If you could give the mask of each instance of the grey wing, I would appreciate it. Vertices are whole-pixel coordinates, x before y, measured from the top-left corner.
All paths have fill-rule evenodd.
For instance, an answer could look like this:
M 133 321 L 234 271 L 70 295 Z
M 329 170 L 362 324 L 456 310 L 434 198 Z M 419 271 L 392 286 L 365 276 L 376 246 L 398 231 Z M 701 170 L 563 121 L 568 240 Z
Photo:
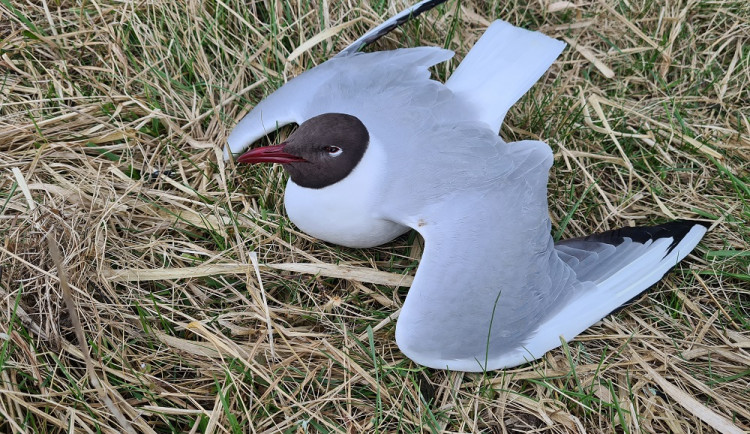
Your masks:
M 227 146 L 224 150 L 224 159 L 228 161 L 230 154 L 238 154 L 244 151 L 254 142 L 264 136 L 286 125 L 293 123 L 300 123 L 306 120 L 303 110 L 312 98 L 315 89 L 310 87 L 316 83 L 323 83 L 333 78 L 333 73 L 330 69 L 318 67 L 304 73 L 288 82 L 268 96 L 257 105 L 235 126 L 227 139 Z
M 332 59 L 306 72 L 291 80 L 263 100 L 239 122 L 228 137 L 224 155 L 227 160 L 230 154 L 237 154 L 248 148 L 253 142 L 287 124 L 300 123 L 316 115 L 328 112 L 348 113 L 363 118 L 362 114 L 372 116 L 377 114 L 376 110 L 367 110 L 373 99 L 389 95 L 400 100 L 390 100 L 389 104 L 398 106 L 410 98 L 408 90 L 418 94 L 421 87 L 433 88 L 437 83 L 429 79 L 429 67 L 453 57 L 453 52 L 435 47 L 418 47 L 391 51 L 355 54 Z
M 418 363 L 435 368 L 468 371 L 490 370 L 519 364 L 542 355 L 531 356 L 523 347 L 534 337 L 534 331 L 562 305 L 582 289 L 573 271 L 559 258 L 550 234 L 550 222 L 547 209 L 547 179 L 552 156 L 548 146 L 540 142 L 523 142 L 506 145 L 509 150 L 503 157 L 503 163 L 512 165 L 494 186 L 481 186 L 470 192 L 463 190 L 442 197 L 440 201 L 427 205 L 409 221 L 402 222 L 411 225 L 422 234 L 425 240 L 425 250 L 415 278 L 399 317 L 396 332 L 397 343 L 403 352 Z

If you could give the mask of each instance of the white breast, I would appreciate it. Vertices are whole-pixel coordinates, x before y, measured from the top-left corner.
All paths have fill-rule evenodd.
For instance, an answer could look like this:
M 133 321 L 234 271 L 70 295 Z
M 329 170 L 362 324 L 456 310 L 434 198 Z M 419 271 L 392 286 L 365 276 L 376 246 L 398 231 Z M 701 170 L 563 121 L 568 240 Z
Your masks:
M 287 184 L 285 195 L 285 207 L 289 217 L 295 225 L 308 234 L 328 242 L 355 248 L 372 247 L 385 243 L 406 232 L 409 228 L 381 218 L 377 211 L 386 172 L 386 161 L 384 151 L 378 142 L 372 139 L 361 161 L 347 177 L 337 183 L 321 189 L 312 189 L 299 186 L 290 179 Z

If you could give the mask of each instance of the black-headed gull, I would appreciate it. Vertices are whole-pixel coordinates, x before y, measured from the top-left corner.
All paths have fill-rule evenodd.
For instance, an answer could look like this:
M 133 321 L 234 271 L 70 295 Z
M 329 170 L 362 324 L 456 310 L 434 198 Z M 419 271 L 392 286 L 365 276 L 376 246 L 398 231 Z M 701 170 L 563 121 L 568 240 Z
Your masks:
M 551 148 L 541 141 L 505 142 L 497 135 L 506 112 L 541 76 L 564 49 L 563 42 L 495 20 L 445 84 L 430 79 L 429 67 L 453 57 L 453 52 L 431 46 L 370 53 L 357 53 L 358 49 L 402 20 L 440 1 L 423 1 L 370 32 L 336 57 L 294 78 L 260 103 L 231 132 L 227 153 L 239 153 L 259 138 L 285 124 L 298 123 L 300 127 L 281 145 L 253 149 L 239 157 L 239 163 L 279 162 L 290 175 L 284 201 L 289 218 L 304 232 L 328 242 L 356 248 L 380 245 L 413 228 L 425 238 L 425 250 L 396 326 L 396 341 L 405 355 L 424 366 L 466 371 L 481 371 L 510 367 L 530 361 L 561 345 L 560 337 L 569 340 L 658 281 L 695 247 L 707 230 L 703 223 L 678 221 L 650 227 L 629 228 L 553 243 L 547 201 L 547 178 L 553 159 Z

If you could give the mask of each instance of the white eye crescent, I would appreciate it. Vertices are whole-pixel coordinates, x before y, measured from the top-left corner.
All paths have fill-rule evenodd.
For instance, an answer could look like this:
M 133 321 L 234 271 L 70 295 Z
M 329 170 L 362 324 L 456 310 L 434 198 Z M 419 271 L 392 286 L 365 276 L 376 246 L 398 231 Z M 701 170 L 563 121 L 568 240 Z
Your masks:
M 327 146 L 323 149 L 331 155 L 329 156 L 335 157 L 339 156 L 343 151 L 342 149 L 336 146 Z

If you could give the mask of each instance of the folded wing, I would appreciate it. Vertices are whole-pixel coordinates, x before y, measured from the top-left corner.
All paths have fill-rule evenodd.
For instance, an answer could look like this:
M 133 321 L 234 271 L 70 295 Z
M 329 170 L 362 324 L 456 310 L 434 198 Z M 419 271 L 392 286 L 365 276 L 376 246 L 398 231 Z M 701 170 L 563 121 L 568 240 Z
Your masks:
M 542 355 L 531 355 L 524 347 L 533 339 L 535 330 L 571 298 L 585 289 L 569 266 L 559 258 L 550 235 L 550 224 L 547 208 L 546 183 L 552 156 L 549 146 L 540 142 L 521 142 L 504 145 L 509 150 L 499 158 L 511 167 L 495 185 L 487 185 L 441 197 L 439 202 L 427 205 L 409 223 L 425 238 L 425 250 L 414 281 L 398 319 L 396 334 L 397 343 L 405 354 L 419 363 L 433 368 L 472 371 L 492 370 L 519 364 Z
M 425 241 L 425 249 L 413 284 L 404 303 L 396 328 L 397 344 L 406 355 L 420 364 L 439 369 L 478 371 L 506 368 L 537 359 L 561 344 L 560 337 L 570 340 L 601 319 L 650 287 L 694 249 L 707 230 L 701 222 L 678 221 L 656 226 L 622 229 L 554 243 L 550 235 L 546 182 L 552 158 L 549 148 L 542 142 L 526 141 L 499 145 L 498 166 L 501 175 L 491 185 L 474 183 L 472 188 L 458 180 L 456 192 L 436 197 L 418 210 L 412 209 L 401 222 L 420 231 Z M 475 161 L 476 170 L 486 170 L 494 165 L 482 166 Z

